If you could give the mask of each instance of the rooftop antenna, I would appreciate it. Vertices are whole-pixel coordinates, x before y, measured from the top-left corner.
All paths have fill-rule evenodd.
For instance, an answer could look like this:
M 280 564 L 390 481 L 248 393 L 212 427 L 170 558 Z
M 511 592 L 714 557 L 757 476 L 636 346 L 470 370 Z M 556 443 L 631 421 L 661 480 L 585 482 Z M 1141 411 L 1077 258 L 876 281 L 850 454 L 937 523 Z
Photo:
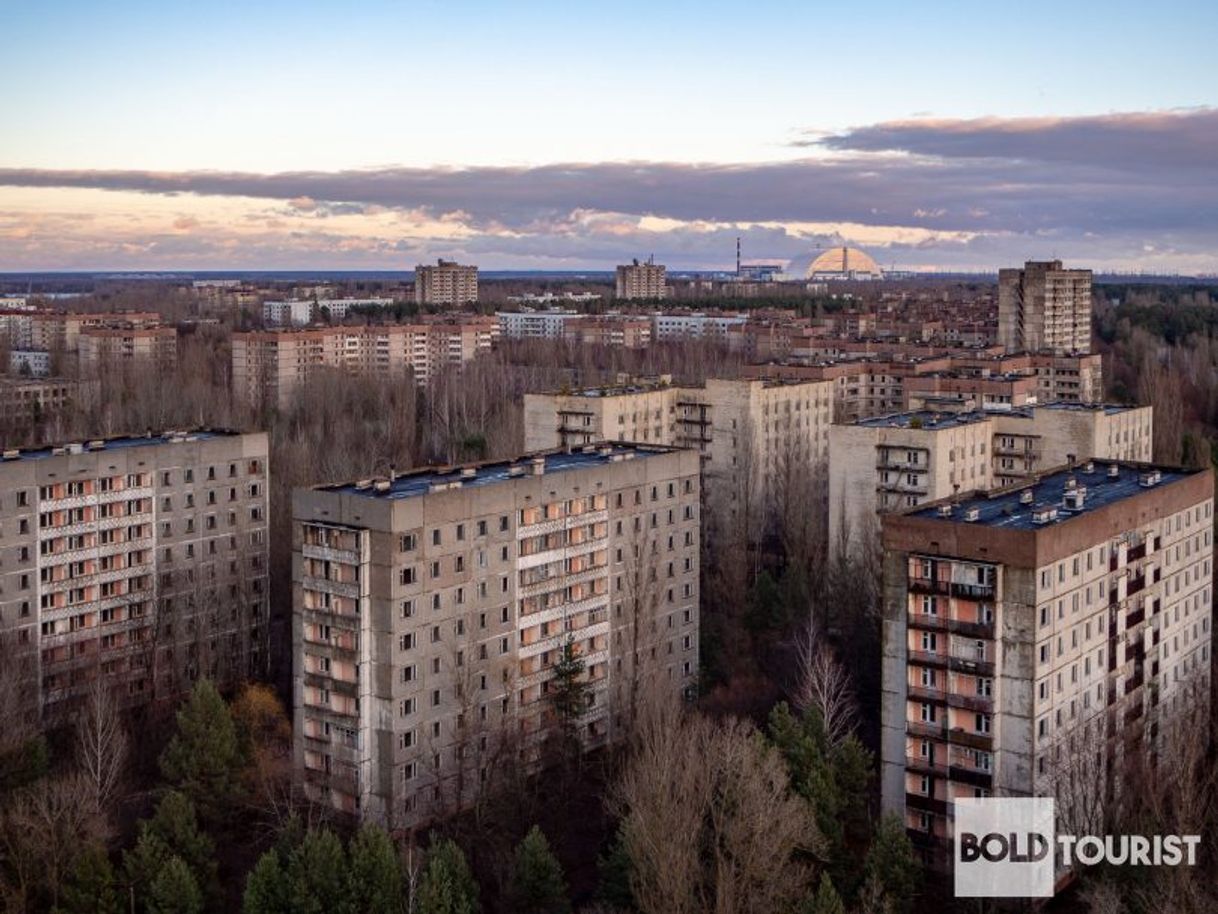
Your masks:
M 741 236 L 736 236 L 736 275 L 738 279 L 741 274 Z

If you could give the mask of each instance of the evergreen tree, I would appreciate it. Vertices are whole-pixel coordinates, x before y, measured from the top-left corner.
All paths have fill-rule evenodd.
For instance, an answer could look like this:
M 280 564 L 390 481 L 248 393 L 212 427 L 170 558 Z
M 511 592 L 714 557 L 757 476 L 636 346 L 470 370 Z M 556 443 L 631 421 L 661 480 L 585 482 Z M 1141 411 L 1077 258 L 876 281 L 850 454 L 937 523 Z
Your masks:
M 176 791 L 170 791 L 163 796 L 153 816 L 139 823 L 137 843 L 133 849 L 124 854 L 124 868 L 127 880 L 135 889 L 137 897 L 149 892 L 151 885 L 171 858 L 178 857 L 190 870 L 196 886 L 206 895 L 215 896 L 217 889 L 214 846 L 210 838 L 199 830 L 193 804 L 187 797 Z
M 748 627 L 754 633 L 769 631 L 780 626 L 785 616 L 783 596 L 778 583 L 769 571 L 763 569 L 756 577 L 748 595 L 745 620 Z
M 434 841 L 429 849 L 427 863 L 421 878 L 418 893 L 417 914 L 476 914 L 482 909 L 478 898 L 479 890 L 462 851 L 456 843 L 448 839 L 438 841 Z
M 350 891 L 353 908 L 360 914 L 399 914 L 403 907 L 403 884 L 401 867 L 394 843 L 382 828 L 372 825 L 365 825 L 350 843 Z
M 866 859 L 865 872 L 868 882 L 875 881 L 894 912 L 906 912 L 911 909 L 914 897 L 920 887 L 921 871 L 913 846 L 900 819 L 895 815 L 890 813 L 881 820 Z
M 43 735 L 39 734 L 0 754 L 0 794 L 9 793 L 40 779 L 49 772 L 50 762 L 48 743 Z
M 147 896 L 145 908 L 148 914 L 200 914 L 203 910 L 203 895 L 188 865 L 180 857 L 174 856 L 167 860 L 152 882 Z
M 846 909 L 831 880 L 827 873 L 823 873 L 816 893 L 808 898 L 801 906 L 798 914 L 846 914 Z
M 356 914 L 350 903 L 347 868 L 347 858 L 340 840 L 328 828 L 309 832 L 294 853 L 286 871 L 292 911 L 301 914 Z
M 177 715 L 177 731 L 161 756 L 160 767 L 167 781 L 191 799 L 204 822 L 214 826 L 226 821 L 242 794 L 242 775 L 245 765 L 243 747 L 229 709 L 210 680 L 199 680 Z
M 535 824 L 517 847 L 512 869 L 505 893 L 505 910 L 513 914 L 568 914 L 571 910 L 566 882 L 561 865 L 552 853 L 542 831 Z
M 56 914 L 123 914 L 123 906 L 116 883 L 114 870 L 103 846 L 92 843 L 83 850 L 64 886 Z
M 584 676 L 586 665 L 582 657 L 576 651 L 573 637 L 568 637 L 561 650 L 560 656 L 553 668 L 554 675 L 550 685 L 550 701 L 565 731 L 573 733 L 577 730 L 579 720 L 587 710 L 587 704 L 590 687 Z
M 292 914 L 290 886 L 277 850 L 273 848 L 263 854 L 247 878 L 242 907 L 243 914 Z
M 620 826 L 618 831 L 607 853 L 598 857 L 599 883 L 597 891 L 597 899 L 615 909 L 633 910 L 635 903 L 631 883 L 632 864 Z

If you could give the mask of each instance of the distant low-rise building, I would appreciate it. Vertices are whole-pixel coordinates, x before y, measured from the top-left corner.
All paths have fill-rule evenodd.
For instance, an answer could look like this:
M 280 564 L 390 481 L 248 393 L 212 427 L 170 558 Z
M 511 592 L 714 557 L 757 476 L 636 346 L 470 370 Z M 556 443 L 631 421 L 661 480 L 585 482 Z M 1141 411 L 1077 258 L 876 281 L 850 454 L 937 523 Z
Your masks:
M 10 349 L 9 356 L 9 374 L 31 377 L 45 377 L 50 374 L 51 362 L 51 354 L 44 351 L 34 350 Z
M 523 309 L 516 312 L 498 312 L 496 316 L 500 325 L 500 337 L 507 339 L 562 339 L 565 333 L 564 329 L 570 322 L 578 320 L 581 316 L 577 311 L 557 309 L 537 310 Z
M 263 303 L 262 307 L 264 324 L 275 326 L 307 326 L 313 319 L 313 302 L 309 300 L 271 300 Z

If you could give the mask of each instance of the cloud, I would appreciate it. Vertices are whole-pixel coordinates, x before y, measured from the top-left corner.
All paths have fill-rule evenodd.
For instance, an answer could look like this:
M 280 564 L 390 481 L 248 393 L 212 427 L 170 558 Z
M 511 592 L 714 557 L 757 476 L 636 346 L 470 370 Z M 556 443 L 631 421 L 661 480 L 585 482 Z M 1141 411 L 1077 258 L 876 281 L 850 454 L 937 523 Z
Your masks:
M 1066 118 L 917 119 L 864 126 L 838 134 L 805 136 L 808 155 L 794 160 L 727 165 L 668 162 L 557 163 L 527 167 L 406 168 L 258 173 L 245 172 L 0 169 L 0 188 L 48 189 L 37 193 L 115 192 L 110 222 L 124 220 L 134 246 L 148 218 L 120 199 L 170 199 L 178 211 L 190 200 L 201 221 L 188 233 L 201 250 L 233 235 L 232 219 L 207 218 L 208 201 L 219 200 L 262 234 L 240 253 L 290 252 L 333 238 L 335 254 L 402 257 L 399 240 L 424 253 L 437 246 L 509 265 L 515 257 L 532 264 L 595 266 L 645 251 L 687 266 L 727 265 L 734 235 L 743 233 L 756 256 L 799 257 L 815 244 L 855 241 L 882 248 L 881 260 L 902 265 L 991 265 L 1054 253 L 1077 260 L 1081 254 L 1133 267 L 1147 261 L 1218 269 L 1218 109 L 1204 109 Z M 0 254 L 12 255 L 19 225 L 0 235 Z M 54 249 L 48 236 L 40 250 Z
M 1164 178 L 1179 168 L 1218 176 L 1218 108 L 1203 108 L 1169 111 L 1124 113 L 1079 117 L 1035 118 L 923 119 L 889 122 L 858 128 L 831 137 L 813 133 L 796 144 L 847 152 L 898 152 L 949 159 L 1007 160 L 1046 163 L 1069 163 L 1095 169 L 1154 174 Z M 1196 175 L 1181 175 L 1184 181 L 1196 181 Z

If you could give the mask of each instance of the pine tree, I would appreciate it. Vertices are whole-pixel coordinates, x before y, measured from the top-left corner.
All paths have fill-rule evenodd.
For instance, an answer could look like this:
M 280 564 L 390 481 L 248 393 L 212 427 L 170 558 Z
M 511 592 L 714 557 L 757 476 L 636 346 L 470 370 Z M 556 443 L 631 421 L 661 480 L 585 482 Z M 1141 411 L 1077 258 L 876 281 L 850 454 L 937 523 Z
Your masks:
M 210 825 L 219 825 L 227 819 L 242 796 L 242 775 L 245 765 L 243 747 L 229 709 L 210 680 L 199 680 L 177 715 L 177 731 L 161 756 L 160 766 L 165 779 L 192 800 L 201 818 Z
M 481 909 L 478 898 L 479 890 L 460 847 L 448 839 L 437 842 L 433 840 L 418 891 L 417 914 L 477 914 Z
M 203 910 L 203 895 L 188 865 L 180 857 L 174 856 L 167 860 L 152 882 L 147 897 L 145 907 L 147 914 L 200 914 Z
M 537 826 L 533 826 L 517 848 L 511 874 L 505 892 L 505 909 L 512 914 L 568 914 L 571 910 L 566 882 L 561 865 L 552 853 L 544 835 Z
M 549 696 L 551 703 L 559 722 L 561 735 L 565 750 L 578 753 L 580 745 L 579 738 L 579 721 L 587 710 L 590 687 L 584 676 L 586 665 L 583 659 L 575 649 L 574 639 L 569 636 L 562 648 L 558 661 L 554 664 Z
M 290 887 L 277 850 L 273 848 L 263 854 L 247 878 L 243 899 L 242 914 L 292 914 Z
M 214 846 L 210 838 L 200 831 L 193 804 L 187 797 L 176 791 L 170 791 L 163 796 L 152 818 L 139 822 L 137 843 L 133 849 L 124 854 L 124 868 L 127 880 L 135 889 L 137 896 L 150 890 L 151 885 L 170 858 L 177 857 L 190 869 L 196 885 L 205 894 L 212 897 L 217 891 Z
M 287 868 L 288 883 L 292 911 L 302 914 L 353 914 L 348 885 L 347 858 L 340 841 L 328 828 L 309 832 L 294 853 Z
M 83 850 L 64 886 L 56 914 L 123 914 L 123 907 L 116 883 L 114 870 L 104 848 L 98 844 L 91 844 Z
M 598 858 L 599 884 L 597 890 L 597 899 L 614 909 L 634 910 L 635 901 L 631 887 L 632 864 L 620 826 L 608 851 Z
M 400 861 L 392 841 L 383 829 L 373 825 L 365 825 L 350 843 L 350 893 L 354 910 L 363 914 L 399 914 L 403 906 L 403 882 Z
M 912 844 L 900 819 L 895 814 L 887 814 L 880 822 L 867 857 L 864 869 L 868 882 L 874 882 L 882 891 L 892 910 L 898 914 L 909 911 L 920 885 L 921 872 Z
M 801 906 L 798 914 L 846 914 L 845 907 L 828 874 L 823 872 L 816 893 L 808 898 Z

